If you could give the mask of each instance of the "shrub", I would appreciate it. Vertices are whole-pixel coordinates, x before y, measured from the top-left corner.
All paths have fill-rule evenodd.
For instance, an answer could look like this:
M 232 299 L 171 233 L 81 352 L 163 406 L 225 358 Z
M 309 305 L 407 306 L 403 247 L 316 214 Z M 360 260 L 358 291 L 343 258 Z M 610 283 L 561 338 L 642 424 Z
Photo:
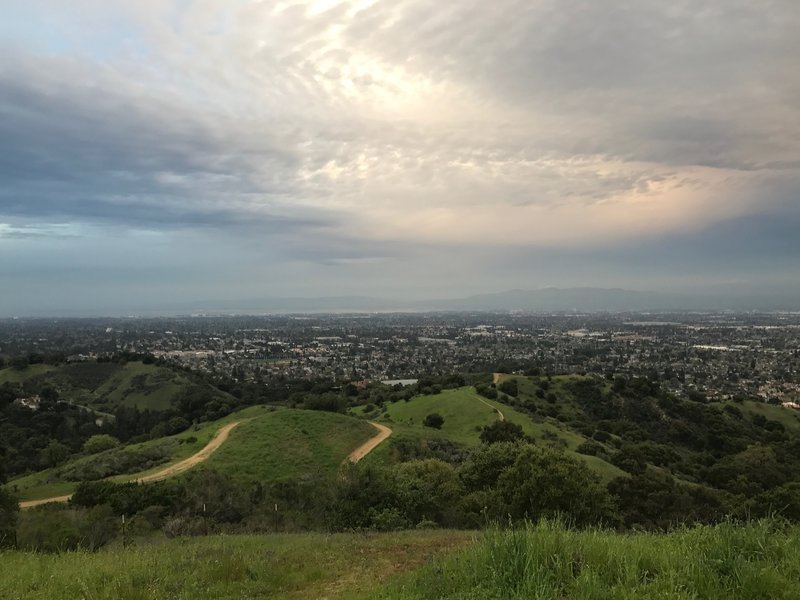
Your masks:
M 118 447 L 120 444 L 119 440 L 112 436 L 107 434 L 98 434 L 91 437 L 84 443 L 83 450 L 88 454 L 95 454 Z
M 596 442 L 588 440 L 581 444 L 576 448 L 576 452 L 580 454 L 588 455 L 593 456 L 599 456 L 604 454 L 605 452 L 604 448 Z
M 518 385 L 516 379 L 509 379 L 502 382 L 499 386 L 499 390 L 504 393 L 510 396 L 516 397 L 518 394 Z
M 424 426 L 436 429 L 441 429 L 444 423 L 444 418 L 437 413 L 431 413 L 424 418 L 423 423 Z
M 524 432 L 520 425 L 504 420 L 498 420 L 491 424 L 484 427 L 480 434 L 480 441 L 486 444 L 491 444 L 501 442 L 510 442 L 527 440 L 531 440 Z
M 372 527 L 379 531 L 394 531 L 408 528 L 410 524 L 407 518 L 396 508 L 387 508 L 377 511 L 373 509 L 371 516 Z

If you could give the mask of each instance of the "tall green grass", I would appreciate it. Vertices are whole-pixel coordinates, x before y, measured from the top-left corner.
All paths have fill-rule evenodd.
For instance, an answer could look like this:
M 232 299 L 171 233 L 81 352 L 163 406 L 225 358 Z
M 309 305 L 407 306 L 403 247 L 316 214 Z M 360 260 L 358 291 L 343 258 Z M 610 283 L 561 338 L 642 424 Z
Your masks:
M 438 552 L 469 541 L 471 534 L 451 531 L 411 531 L 388 534 L 283 534 L 264 536 L 215 536 L 203 538 L 181 538 L 139 547 L 123 549 L 118 547 L 94 553 L 79 551 L 52 555 L 0 550 L 0 597 L 4 600 L 234 600 L 249 598 L 291 600 L 352 598 L 360 594 L 370 597 L 387 579 L 400 572 L 419 566 Z
M 514 530 L 491 531 L 480 544 L 433 563 L 411 577 L 395 584 L 378 596 L 388 600 L 437 599 L 480 600 L 587 599 L 795 599 L 800 598 L 800 529 L 783 527 L 775 523 L 727 524 L 678 530 L 668 534 L 621 534 L 602 530 L 572 531 L 558 523 L 544 522 Z

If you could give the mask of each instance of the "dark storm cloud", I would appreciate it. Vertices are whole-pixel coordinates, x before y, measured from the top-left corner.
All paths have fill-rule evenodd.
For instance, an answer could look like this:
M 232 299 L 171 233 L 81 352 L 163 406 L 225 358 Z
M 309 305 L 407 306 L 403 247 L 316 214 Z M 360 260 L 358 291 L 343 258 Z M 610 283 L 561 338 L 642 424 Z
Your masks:
M 296 217 L 271 210 L 271 202 L 298 193 L 294 180 L 298 162 L 290 147 L 278 145 L 268 131 L 253 129 L 228 117 L 154 98 L 134 86 L 119 88 L 115 78 L 96 76 L 91 81 L 79 76 L 77 82 L 53 69 L 52 61 L 28 60 L 23 68 L 0 69 L 0 215 L 35 222 L 103 221 L 134 227 L 163 227 L 247 225 L 256 222 L 265 227 L 264 232 L 328 223 L 321 215 Z

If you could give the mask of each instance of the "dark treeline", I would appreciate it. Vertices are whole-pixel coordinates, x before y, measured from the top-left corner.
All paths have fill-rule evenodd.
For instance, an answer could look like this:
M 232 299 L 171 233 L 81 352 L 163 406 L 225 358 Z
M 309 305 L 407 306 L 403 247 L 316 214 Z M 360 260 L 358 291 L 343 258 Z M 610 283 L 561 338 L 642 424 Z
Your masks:
M 391 530 L 419 527 L 454 527 L 479 528 L 492 521 L 519 520 L 528 517 L 566 515 L 575 525 L 620 524 L 614 498 L 582 462 L 554 449 L 540 447 L 523 441 L 486 444 L 470 454 L 459 467 L 437 459 L 414 460 L 383 468 L 347 465 L 334 478 L 316 475 L 276 482 L 243 482 L 205 468 L 178 479 L 146 485 L 116 484 L 106 481 L 81 483 L 69 506 L 49 506 L 23 512 L 15 532 L 18 547 L 52 552 L 81 547 L 98 548 L 121 534 L 121 515 L 126 515 L 128 536 L 149 535 L 158 529 L 169 537 L 224 532 Z
M 318 531 L 389 530 L 438 527 L 478 528 L 497 523 L 508 525 L 530 519 L 558 517 L 576 527 L 599 525 L 621 529 L 667 529 L 679 523 L 710 523 L 734 517 L 743 518 L 781 514 L 778 504 L 769 505 L 752 501 L 735 506 L 699 487 L 681 486 L 657 471 L 616 479 L 606 486 L 583 462 L 558 449 L 533 444 L 523 439 L 490 443 L 494 433 L 456 465 L 437 459 L 412 460 L 389 467 L 345 466 L 335 478 L 312 474 L 297 479 L 274 482 L 241 481 L 205 468 L 180 478 L 152 484 L 117 484 L 106 481 L 81 483 L 70 505 L 52 505 L 23 512 L 18 520 L 9 507 L 0 523 L 5 522 L 5 543 L 42 551 L 60 551 L 82 547 L 94 550 L 125 534 L 127 541 L 161 532 L 168 537 L 228 533 L 266 533 L 278 531 Z M 800 516 L 789 509 L 782 516 L 796 521 Z M 121 516 L 126 515 L 126 531 L 121 528 Z M 508 439 L 518 436 L 511 430 Z

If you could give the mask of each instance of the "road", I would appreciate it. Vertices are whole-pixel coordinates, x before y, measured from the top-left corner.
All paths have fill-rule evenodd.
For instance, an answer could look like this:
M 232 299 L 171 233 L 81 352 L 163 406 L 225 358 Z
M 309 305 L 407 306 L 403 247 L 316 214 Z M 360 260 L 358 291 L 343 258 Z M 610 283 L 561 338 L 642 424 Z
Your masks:
M 219 429 L 210 442 L 203 448 L 193 455 L 177 463 L 171 465 L 155 473 L 132 480 L 139 483 L 159 481 L 184 472 L 209 458 L 228 438 L 232 430 L 242 422 L 238 421 L 226 425 Z M 69 501 L 73 494 L 36 500 L 20 502 L 20 508 L 25 509 L 49 503 L 61 503 Z
M 375 436 L 351 452 L 345 460 L 353 463 L 357 463 L 367 455 L 392 434 L 392 430 L 386 426 L 373 422 L 369 422 L 378 432 Z

